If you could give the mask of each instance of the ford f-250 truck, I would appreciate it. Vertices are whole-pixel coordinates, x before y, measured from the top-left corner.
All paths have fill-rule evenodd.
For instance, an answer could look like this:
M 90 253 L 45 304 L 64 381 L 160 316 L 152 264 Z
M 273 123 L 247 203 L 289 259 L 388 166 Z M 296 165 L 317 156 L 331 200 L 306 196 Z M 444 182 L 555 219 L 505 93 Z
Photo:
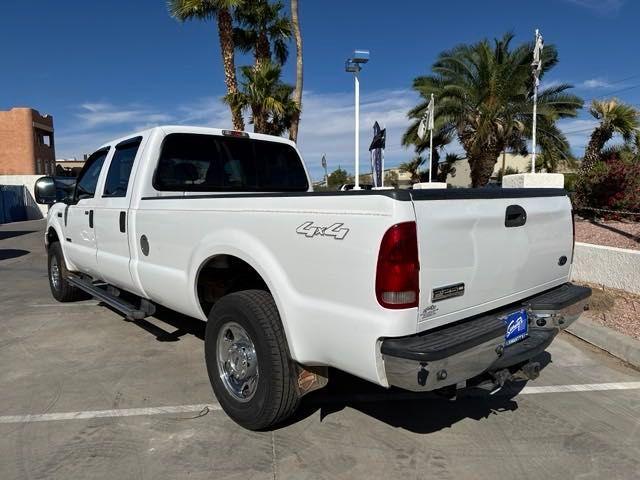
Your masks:
M 46 230 L 49 280 L 53 297 L 62 302 L 74 300 L 83 290 L 135 320 L 154 313 L 155 304 L 208 322 L 204 347 L 209 378 L 220 405 L 233 420 L 249 429 L 265 429 L 293 414 L 303 394 L 325 385 L 330 366 L 386 387 L 395 386 L 418 392 L 477 385 L 496 389 L 514 378 L 536 378 L 540 366 L 530 360 L 546 349 L 558 332 L 575 320 L 584 309 L 591 290 L 569 283 L 573 251 L 572 212 L 569 198 L 563 189 L 496 189 L 387 190 L 313 192 L 305 166 L 294 144 L 282 138 L 218 129 L 166 125 L 107 143 L 90 156 L 77 180 L 73 196 L 55 204 L 54 179 L 44 176 L 36 185 L 37 201 L 50 204 Z

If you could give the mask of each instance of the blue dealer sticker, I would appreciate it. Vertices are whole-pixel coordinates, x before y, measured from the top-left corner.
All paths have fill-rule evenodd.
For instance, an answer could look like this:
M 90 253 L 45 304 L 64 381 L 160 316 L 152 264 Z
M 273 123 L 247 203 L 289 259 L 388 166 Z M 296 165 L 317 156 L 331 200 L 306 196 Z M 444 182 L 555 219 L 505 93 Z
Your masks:
M 503 318 L 506 327 L 505 338 L 505 346 L 509 346 L 522 340 L 528 336 L 528 319 L 526 310 L 523 309 L 512 313 Z

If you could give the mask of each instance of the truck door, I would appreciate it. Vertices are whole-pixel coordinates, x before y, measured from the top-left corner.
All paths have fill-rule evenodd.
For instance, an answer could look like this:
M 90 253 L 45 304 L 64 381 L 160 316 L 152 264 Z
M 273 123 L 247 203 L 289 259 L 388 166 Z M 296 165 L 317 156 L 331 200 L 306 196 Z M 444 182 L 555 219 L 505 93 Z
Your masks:
M 95 193 L 102 168 L 109 152 L 109 147 L 97 151 L 89 157 L 78 177 L 73 199 L 66 211 L 64 253 L 71 269 L 83 272 L 93 276 L 97 276 L 96 251 L 97 247 L 95 231 L 95 208 L 96 204 Z
M 139 136 L 124 141 L 116 145 L 114 153 L 109 163 L 107 175 L 101 197 L 96 208 L 95 221 L 96 236 L 99 246 L 97 253 L 97 262 L 101 278 L 110 284 L 131 292 L 140 294 L 133 280 L 129 266 L 130 261 L 129 232 L 130 228 L 129 209 L 133 187 L 134 172 L 138 155 L 143 138 Z

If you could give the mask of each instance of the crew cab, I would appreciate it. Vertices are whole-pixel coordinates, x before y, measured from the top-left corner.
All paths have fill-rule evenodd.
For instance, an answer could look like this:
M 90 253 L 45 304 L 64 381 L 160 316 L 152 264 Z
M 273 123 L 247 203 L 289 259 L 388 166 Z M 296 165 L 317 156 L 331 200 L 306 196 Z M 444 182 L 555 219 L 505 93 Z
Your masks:
M 534 358 L 585 309 L 591 290 L 569 283 L 573 252 L 572 209 L 567 193 L 561 189 L 509 189 L 355 190 L 340 192 L 313 192 L 306 168 L 294 144 L 286 139 L 258 134 L 199 127 L 162 126 L 108 142 L 91 155 L 79 175 L 72 196 L 57 202 L 53 178 L 43 176 L 36 184 L 37 202 L 50 204 L 45 237 L 51 293 L 59 302 L 73 301 L 84 291 L 135 320 L 153 314 L 156 305 L 206 321 L 205 359 L 211 384 L 221 406 L 234 421 L 249 429 L 266 429 L 293 414 L 303 394 L 326 385 L 330 366 L 387 388 L 393 386 L 418 392 L 477 386 L 494 389 L 515 378 L 534 379 L 540 369 Z

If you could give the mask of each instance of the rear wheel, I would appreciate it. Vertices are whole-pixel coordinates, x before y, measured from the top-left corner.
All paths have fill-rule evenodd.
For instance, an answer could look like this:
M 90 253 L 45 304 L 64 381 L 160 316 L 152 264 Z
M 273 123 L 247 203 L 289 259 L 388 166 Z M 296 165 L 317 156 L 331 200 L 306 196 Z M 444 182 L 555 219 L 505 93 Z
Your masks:
M 50 287 L 53 297 L 60 302 L 68 302 L 76 300 L 81 297 L 81 291 L 68 283 L 67 279 L 68 271 L 64 259 L 62 249 L 58 241 L 49 245 L 48 252 L 48 275 Z
M 208 373 L 215 394 L 223 409 L 236 423 L 250 430 L 259 430 L 274 426 L 292 415 L 300 402 L 295 383 L 295 370 L 290 359 L 286 340 L 275 303 L 270 293 L 259 290 L 247 290 L 227 295 L 218 301 L 211 310 L 206 328 L 205 354 Z

